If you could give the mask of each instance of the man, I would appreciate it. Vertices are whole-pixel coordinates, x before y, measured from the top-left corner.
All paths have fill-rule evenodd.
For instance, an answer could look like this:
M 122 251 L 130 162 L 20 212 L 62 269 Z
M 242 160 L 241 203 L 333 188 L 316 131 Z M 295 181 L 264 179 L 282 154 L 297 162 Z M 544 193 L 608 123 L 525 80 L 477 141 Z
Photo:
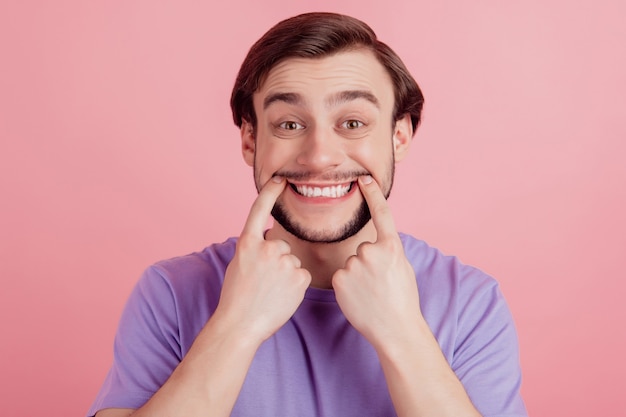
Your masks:
M 442 254 L 410 236 L 397 233 L 387 201 L 393 183 L 394 165 L 405 156 L 419 122 L 424 97 L 397 55 L 377 39 L 369 27 L 354 18 L 316 12 L 292 18 L 277 24 L 250 49 L 235 83 L 231 103 L 235 122 L 240 128 L 243 158 L 252 168 L 259 193 L 239 238 L 210 246 L 202 252 L 161 262 L 148 269 L 134 290 L 125 309 L 116 338 L 114 364 L 90 413 L 102 417 L 125 416 L 430 416 L 526 416 L 519 392 L 520 376 L 516 336 L 511 317 L 494 280 L 479 271 Z M 263 230 L 270 212 L 276 221 L 268 231 Z

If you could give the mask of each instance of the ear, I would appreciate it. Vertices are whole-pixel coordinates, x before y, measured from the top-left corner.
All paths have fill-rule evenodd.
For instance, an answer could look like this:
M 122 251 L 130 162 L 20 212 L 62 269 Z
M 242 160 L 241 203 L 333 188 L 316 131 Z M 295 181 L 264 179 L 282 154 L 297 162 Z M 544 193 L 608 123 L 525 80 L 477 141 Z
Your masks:
M 396 163 L 400 161 L 405 157 L 409 150 L 413 135 L 413 132 L 410 114 L 406 113 L 401 119 L 396 120 L 393 135 L 393 148 Z
M 241 138 L 242 154 L 244 161 L 250 166 L 254 166 L 255 143 L 256 144 L 255 138 L 255 134 L 253 129 L 252 124 L 244 119 L 242 122 L 240 130 Z

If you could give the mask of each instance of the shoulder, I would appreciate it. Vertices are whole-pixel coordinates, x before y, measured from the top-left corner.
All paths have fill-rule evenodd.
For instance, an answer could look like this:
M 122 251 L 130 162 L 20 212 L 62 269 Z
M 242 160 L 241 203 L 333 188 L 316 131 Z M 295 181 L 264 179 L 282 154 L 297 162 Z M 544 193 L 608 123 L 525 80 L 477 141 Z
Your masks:
M 489 324 L 498 327 L 510 322 L 511 318 L 509 311 L 496 279 L 478 268 L 462 263 L 457 257 L 444 254 L 439 250 L 430 246 L 425 242 L 405 234 L 400 234 L 407 258 L 414 268 L 420 296 L 420 302 L 423 313 L 435 333 L 442 338 L 450 337 L 448 341 L 452 346 L 459 342 L 459 338 L 469 334 L 482 324 Z M 446 329 L 451 332 L 446 335 Z
M 187 276 L 211 269 L 215 269 L 222 270 L 226 267 L 234 255 L 237 238 L 230 238 L 223 242 L 212 244 L 201 251 L 160 261 L 151 266 L 153 268 L 169 276 Z
M 456 288 L 468 293 L 480 288 L 487 289 L 497 285 L 495 279 L 478 268 L 463 263 L 455 256 L 447 255 L 438 249 L 431 246 L 425 242 L 407 234 L 399 233 L 400 237 L 403 244 L 406 256 L 416 272 L 416 277 L 421 285 L 427 289 L 439 290 Z
M 234 254 L 236 242 L 236 238 L 231 238 L 223 242 L 210 245 L 201 251 L 160 261 L 147 268 L 137 283 L 129 299 L 130 304 L 142 305 L 151 310 L 156 316 L 160 312 L 164 315 L 170 315 L 175 314 L 178 320 L 185 317 L 199 317 L 208 318 L 216 306 L 219 299 L 225 271 Z
M 187 290 L 197 290 L 198 286 L 206 286 L 217 285 L 221 286 L 226 268 L 234 255 L 236 243 L 236 238 L 230 238 L 223 242 L 213 244 L 198 252 L 159 261 L 147 268 L 139 283 L 139 287 L 156 288 L 167 288 L 174 293 Z
M 232 238 L 224 242 L 212 245 L 199 252 L 160 261 L 147 268 L 135 286 L 126 304 L 120 323 L 120 330 L 128 329 L 134 335 L 140 331 L 154 335 L 155 338 L 182 349 L 180 356 L 188 349 L 199 331 L 213 313 L 218 304 L 225 270 L 234 253 L 236 239 Z M 169 339 L 177 339 L 170 344 Z
M 406 234 L 400 234 L 407 258 L 415 270 L 422 312 L 450 365 L 465 387 L 468 394 L 484 415 L 526 415 L 519 391 L 521 378 L 517 337 L 512 317 L 496 280 L 488 274 L 475 267 L 462 263 L 457 257 L 446 255 L 422 241 Z

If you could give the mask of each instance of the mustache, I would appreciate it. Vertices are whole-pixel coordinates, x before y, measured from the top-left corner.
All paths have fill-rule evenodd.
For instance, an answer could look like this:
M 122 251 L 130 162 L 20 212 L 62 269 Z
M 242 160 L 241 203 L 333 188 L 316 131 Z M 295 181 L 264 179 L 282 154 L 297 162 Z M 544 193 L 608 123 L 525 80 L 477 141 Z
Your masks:
M 321 173 L 317 173 L 309 171 L 278 171 L 273 174 L 273 176 L 280 176 L 289 181 L 304 181 L 313 179 L 323 181 L 341 182 L 354 181 L 360 176 L 371 175 L 369 171 L 365 170 L 353 170 L 351 171 L 337 171 Z

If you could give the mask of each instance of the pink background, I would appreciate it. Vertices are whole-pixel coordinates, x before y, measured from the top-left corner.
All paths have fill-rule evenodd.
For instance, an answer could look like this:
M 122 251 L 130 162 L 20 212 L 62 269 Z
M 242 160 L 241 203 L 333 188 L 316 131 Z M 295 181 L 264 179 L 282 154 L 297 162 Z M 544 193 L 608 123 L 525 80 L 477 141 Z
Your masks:
M 498 277 L 513 311 L 520 335 L 525 398 L 531 416 L 625 416 L 626 345 L 623 260 L 626 247 L 626 102 L 626 2 L 604 0 L 507 2 L 491 0 L 477 2 L 385 1 L 365 6 L 363 1 L 226 1 L 217 6 L 198 1 L 3 1 L 0 5 L 0 257 L 0 330 L 0 400 L 3 416 L 84 415 L 111 362 L 113 336 L 123 304 L 142 270 L 156 260 L 194 251 L 239 232 L 255 194 L 249 169 L 241 160 L 237 131 L 230 119 L 228 99 L 236 71 L 251 43 L 278 20 L 304 11 L 325 10 L 344 12 L 366 20 L 403 58 L 426 93 L 424 123 L 416 137 L 410 157 L 400 164 L 392 201 L 398 227 Z

